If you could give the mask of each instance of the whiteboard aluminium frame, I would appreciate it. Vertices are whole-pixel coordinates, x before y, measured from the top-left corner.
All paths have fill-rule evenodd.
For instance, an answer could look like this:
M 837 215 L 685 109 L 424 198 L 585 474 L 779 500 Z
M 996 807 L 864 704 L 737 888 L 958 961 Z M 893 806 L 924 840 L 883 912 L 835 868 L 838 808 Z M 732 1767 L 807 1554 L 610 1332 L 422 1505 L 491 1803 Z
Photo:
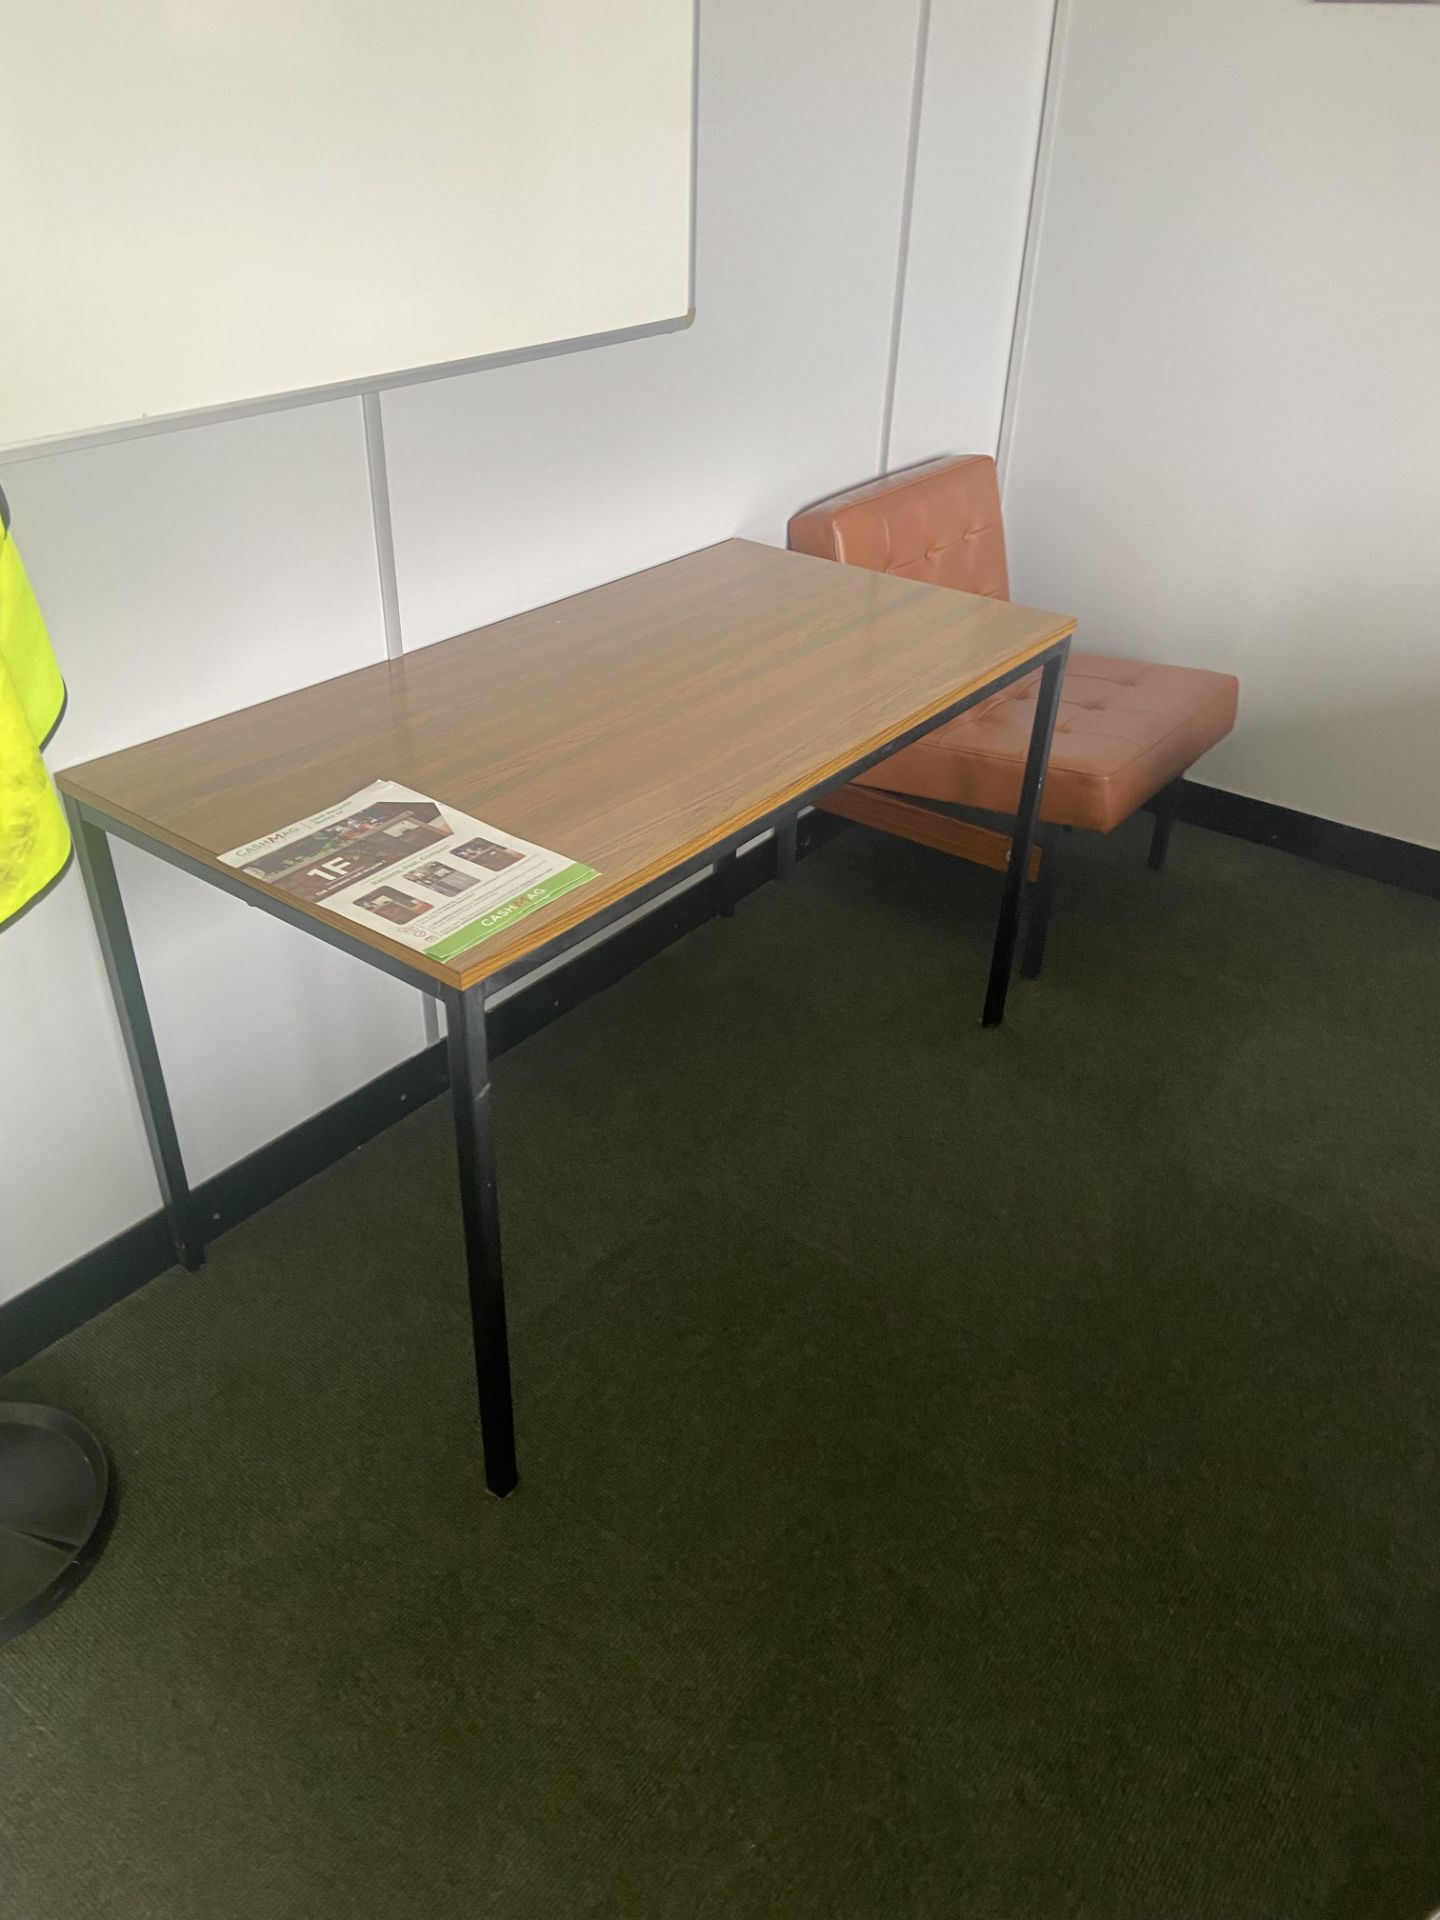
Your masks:
M 85 450 L 124 441 L 357 397 L 376 400 L 385 391 L 508 365 L 566 355 L 590 348 L 685 330 L 694 322 L 693 241 L 691 305 L 684 314 L 617 330 L 543 343 L 391 374 L 147 418 L 101 429 L 89 430 L 0 447 L 0 465 L 8 466 L 65 452 Z

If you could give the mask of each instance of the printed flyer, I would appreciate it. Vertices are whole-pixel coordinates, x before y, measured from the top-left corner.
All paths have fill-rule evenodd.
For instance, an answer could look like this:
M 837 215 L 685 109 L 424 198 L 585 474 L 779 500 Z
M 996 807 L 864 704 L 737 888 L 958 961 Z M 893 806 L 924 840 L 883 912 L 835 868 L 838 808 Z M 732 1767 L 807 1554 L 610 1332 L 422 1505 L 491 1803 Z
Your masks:
M 318 813 L 219 857 L 299 901 L 324 904 L 328 911 L 442 961 L 449 960 L 597 876 L 595 870 L 440 804 L 394 782 L 382 780 Z

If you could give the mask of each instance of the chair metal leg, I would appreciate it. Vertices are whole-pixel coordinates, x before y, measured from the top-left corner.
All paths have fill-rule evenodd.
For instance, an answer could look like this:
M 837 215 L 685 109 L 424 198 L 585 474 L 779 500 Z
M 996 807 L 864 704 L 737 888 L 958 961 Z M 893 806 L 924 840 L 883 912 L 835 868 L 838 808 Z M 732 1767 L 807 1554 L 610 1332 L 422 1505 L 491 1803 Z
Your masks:
M 89 818 L 75 800 L 66 795 L 65 804 L 77 860 L 86 890 L 142 1117 L 177 1263 L 193 1273 L 204 1263 L 204 1247 L 198 1211 L 189 1186 L 143 986 L 105 830 Z
M 447 1040 L 467 1266 L 473 1340 L 486 1485 L 493 1494 L 503 1498 L 513 1490 L 518 1479 L 516 1457 L 496 1173 L 491 1122 L 491 1094 L 483 984 L 465 991 L 446 993 Z
M 1058 707 L 1061 682 L 1068 655 L 1068 640 L 1043 668 L 1013 836 L 982 1019 L 985 1027 L 997 1027 L 1003 1020 L 1013 964 L 1023 894 Z
M 1148 866 L 1153 871 L 1160 871 L 1164 865 L 1176 812 L 1181 782 L 1178 778 L 1162 790 L 1154 799 L 1154 825 L 1148 857 Z
M 1061 833 L 1054 823 L 1043 823 L 1037 835 L 1041 853 L 1039 878 L 1029 885 L 1022 958 L 1020 970 L 1022 978 L 1033 979 L 1038 977 L 1042 969 L 1055 886 Z

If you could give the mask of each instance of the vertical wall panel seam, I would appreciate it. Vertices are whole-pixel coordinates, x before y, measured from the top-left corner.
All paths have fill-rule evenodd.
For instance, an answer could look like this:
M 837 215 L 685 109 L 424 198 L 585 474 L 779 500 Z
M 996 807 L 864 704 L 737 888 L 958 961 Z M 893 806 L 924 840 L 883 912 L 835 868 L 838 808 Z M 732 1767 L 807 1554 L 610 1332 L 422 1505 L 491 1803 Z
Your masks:
M 1003 498 L 1033 304 L 1035 275 L 1051 166 L 1066 41 L 1071 15 L 1071 0 L 1055 0 L 1038 127 L 1021 269 L 1018 283 L 996 453 L 1001 493 Z
M 915 60 L 913 74 L 897 249 L 895 284 L 878 456 L 878 473 L 888 472 L 898 375 L 912 229 L 919 146 L 924 97 L 932 0 L 921 0 L 917 20 Z
M 398 582 L 383 427 L 382 400 L 379 390 L 370 390 L 361 395 L 362 413 L 378 580 L 379 584 L 386 656 L 393 660 L 403 656 L 404 647 L 398 596 Z M 422 1029 L 426 1047 L 434 1045 L 439 1037 L 439 1023 L 434 1004 L 429 995 L 421 995 Z M 387 769 L 379 777 L 388 777 Z
M 384 441 L 380 392 L 371 390 L 361 396 L 365 446 L 386 655 L 397 659 L 403 651 L 394 542 Z

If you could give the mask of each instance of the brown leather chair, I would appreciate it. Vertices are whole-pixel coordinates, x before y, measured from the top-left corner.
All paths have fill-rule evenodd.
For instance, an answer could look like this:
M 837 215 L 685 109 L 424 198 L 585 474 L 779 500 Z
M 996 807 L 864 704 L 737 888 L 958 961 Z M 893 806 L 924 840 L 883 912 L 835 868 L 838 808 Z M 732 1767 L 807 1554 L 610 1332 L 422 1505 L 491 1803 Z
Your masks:
M 1157 815 L 1148 860 L 1154 870 L 1163 865 L 1180 778 L 1196 759 L 1232 730 L 1239 684 L 1230 674 L 1072 651 L 1065 676 L 1041 811 L 1038 862 L 1032 861 L 1029 914 L 1021 972 L 1031 978 L 1041 970 L 1060 828 L 1080 827 L 1106 833 L 1152 801 Z M 1010 596 L 996 467 L 990 456 L 942 457 L 829 498 L 790 520 L 789 545 L 797 551 L 1002 600 Z M 820 802 L 825 809 L 1001 870 L 1008 864 L 1011 836 L 941 809 L 1012 815 L 1017 809 L 1039 675 L 1028 676 L 894 755 Z

